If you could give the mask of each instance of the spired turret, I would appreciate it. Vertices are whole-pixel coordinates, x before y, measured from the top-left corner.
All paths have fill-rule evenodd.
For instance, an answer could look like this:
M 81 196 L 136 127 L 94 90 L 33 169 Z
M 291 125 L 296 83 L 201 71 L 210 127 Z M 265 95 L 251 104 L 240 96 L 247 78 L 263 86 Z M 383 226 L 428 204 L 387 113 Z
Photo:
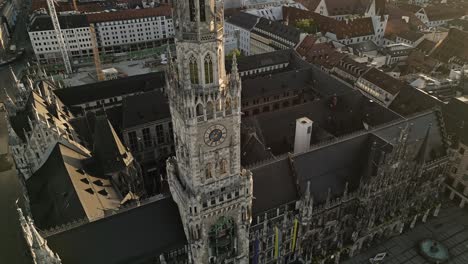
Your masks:
M 32 260 L 34 264 L 60 264 L 62 263 L 59 256 L 55 253 L 48 247 L 47 242 L 39 233 L 35 227 L 33 222 L 31 218 L 24 216 L 21 208 L 17 207 L 17 211 L 19 215 L 19 219 L 23 235 L 31 253 Z

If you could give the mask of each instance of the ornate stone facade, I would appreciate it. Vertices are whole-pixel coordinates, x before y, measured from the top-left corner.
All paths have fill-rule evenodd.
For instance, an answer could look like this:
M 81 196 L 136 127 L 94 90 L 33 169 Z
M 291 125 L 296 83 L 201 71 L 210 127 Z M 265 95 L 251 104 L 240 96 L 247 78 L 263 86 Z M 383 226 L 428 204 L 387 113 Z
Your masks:
M 168 160 L 167 167 L 169 185 L 174 200 L 178 205 L 186 236 L 189 242 L 191 251 L 190 258 L 193 263 L 248 263 L 248 235 L 251 219 L 252 185 L 251 173 L 240 168 L 240 128 L 241 114 L 240 110 L 241 84 L 234 59 L 232 73 L 226 77 L 224 62 L 223 13 L 223 1 L 187 0 L 174 1 L 176 32 L 177 69 L 170 61 L 168 77 L 168 91 L 173 125 L 176 157 Z

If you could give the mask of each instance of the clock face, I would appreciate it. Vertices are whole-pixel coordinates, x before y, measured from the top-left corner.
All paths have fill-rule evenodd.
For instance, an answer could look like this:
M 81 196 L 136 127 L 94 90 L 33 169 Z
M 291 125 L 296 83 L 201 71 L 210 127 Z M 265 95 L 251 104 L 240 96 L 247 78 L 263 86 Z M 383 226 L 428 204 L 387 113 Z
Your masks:
M 214 125 L 210 127 L 205 131 L 205 132 L 204 138 L 205 144 L 212 147 L 217 146 L 224 142 L 225 139 L 227 135 L 227 131 L 225 127 L 221 125 Z

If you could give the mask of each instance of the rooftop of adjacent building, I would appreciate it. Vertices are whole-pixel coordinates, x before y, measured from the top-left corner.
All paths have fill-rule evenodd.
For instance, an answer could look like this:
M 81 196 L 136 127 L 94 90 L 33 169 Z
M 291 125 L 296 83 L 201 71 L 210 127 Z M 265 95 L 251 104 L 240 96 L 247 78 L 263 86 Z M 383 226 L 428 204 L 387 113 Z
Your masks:
M 168 102 L 168 100 L 164 94 L 160 91 L 150 91 L 142 94 L 126 97 L 123 102 L 123 106 L 122 113 L 123 114 L 122 127 L 123 130 L 141 125 L 145 125 L 162 120 L 166 120 L 171 118 Z
M 417 12 L 421 13 L 425 13 L 430 21 L 448 20 L 453 19 L 459 18 L 464 15 L 465 15 L 464 9 L 462 8 L 460 9 L 457 5 L 449 4 L 433 4 L 435 5 L 430 5 L 426 7 L 424 7 L 419 11 Z
M 375 68 L 370 68 L 367 72 L 362 75 L 361 78 L 366 80 L 384 90 L 392 95 L 394 95 L 398 94 L 405 84 L 401 81 Z
M 61 29 L 71 29 L 78 28 L 89 27 L 89 23 L 87 19 L 86 15 L 62 15 L 58 17 Z M 34 17 L 31 23 L 29 32 L 32 32 L 54 30 L 52 22 L 51 17 L 43 15 L 45 16 L 40 16 Z
M 455 58 L 459 59 L 463 61 L 468 62 L 468 50 L 465 46 L 468 41 L 468 32 L 460 30 L 455 28 L 451 28 L 447 36 L 440 42 L 436 46 L 430 56 L 442 62 L 447 63 L 452 59 Z
M 324 16 L 314 12 L 300 9 L 292 7 L 283 7 L 283 16 L 284 20 L 291 24 L 302 19 L 313 19 L 315 24 L 317 25 L 320 31 L 324 34 L 328 33 L 335 34 L 337 39 L 342 39 L 358 37 L 372 35 L 374 34 L 374 29 L 371 17 L 358 18 L 350 19 L 345 19 L 340 21 L 333 18 Z
M 54 90 L 54 92 L 59 99 L 65 104 L 70 107 L 96 101 L 121 96 L 150 91 L 155 89 L 159 89 L 165 86 L 165 76 L 164 72 L 157 72 L 153 73 L 149 73 L 140 75 L 136 75 L 118 79 L 93 83 L 61 89 Z
M 261 32 L 264 31 L 273 35 L 292 42 L 296 44 L 300 43 L 300 38 L 302 31 L 295 27 L 286 25 L 276 21 L 272 21 L 268 19 L 262 17 L 254 27 L 252 32 L 256 33 L 254 34 L 264 35 L 269 38 L 271 37 Z
M 400 119 L 365 130 L 360 133 L 354 133 L 323 143 L 311 146 L 310 150 L 304 153 L 276 157 L 267 161 L 249 166 L 254 176 L 254 215 L 258 215 L 273 208 L 292 202 L 299 196 L 303 195 L 309 180 L 311 184 L 311 194 L 314 198 L 314 203 L 323 204 L 327 196 L 327 190 L 331 190 L 331 199 L 341 196 L 347 184 L 349 193 L 356 190 L 362 177 L 367 173 L 364 164 L 368 163 L 371 144 L 376 142 L 379 149 L 388 153 L 394 145 L 398 144 L 398 140 L 401 129 L 407 125 L 411 127 L 409 131 L 409 145 L 415 147 L 411 159 L 421 158 L 430 161 L 446 155 L 444 144 L 443 134 L 437 114 L 433 112 L 427 112 L 418 114 L 407 119 Z M 429 129 L 428 147 L 422 147 Z M 421 155 L 417 150 L 425 149 Z M 348 153 L 345 155 L 337 155 L 337 153 Z M 272 192 L 276 196 L 271 199 Z M 433 128 L 429 128 L 431 123 Z
M 226 19 L 226 23 L 229 23 L 242 28 L 249 31 L 256 25 L 259 19 L 260 18 L 256 16 L 245 12 L 238 12 Z
M 97 23 L 115 21 L 139 19 L 143 18 L 163 16 L 168 17 L 172 17 L 172 10 L 170 5 L 161 5 L 160 6 L 151 8 L 152 7 L 137 9 L 127 9 L 97 10 L 100 12 L 94 12 L 86 14 L 78 14 L 74 13 L 64 14 L 58 16 L 61 29 L 68 29 L 88 27 L 90 23 Z M 34 32 L 37 31 L 45 31 L 54 29 L 50 16 L 46 15 L 33 16 L 31 22 L 30 31 Z

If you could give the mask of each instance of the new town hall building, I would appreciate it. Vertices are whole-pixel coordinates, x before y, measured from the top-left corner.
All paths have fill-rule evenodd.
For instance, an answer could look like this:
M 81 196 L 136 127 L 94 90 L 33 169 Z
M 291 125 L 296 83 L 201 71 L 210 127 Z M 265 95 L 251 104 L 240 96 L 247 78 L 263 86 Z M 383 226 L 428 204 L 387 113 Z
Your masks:
M 223 46 L 223 1 L 179 0 L 174 2 L 177 62 L 169 62 L 166 83 L 174 137 L 175 155 L 167 160 L 167 177 L 164 181 L 171 192 L 138 202 L 137 206 L 120 208 L 108 199 L 118 200 L 127 193 L 136 193 L 139 185 L 138 166 L 118 138 L 110 123 L 97 117 L 95 129 L 99 137 L 90 151 L 85 143 L 67 144 L 72 138 L 61 133 L 52 154 L 65 169 L 77 191 L 84 182 L 90 189 L 79 193 L 79 199 L 91 194 L 99 205 L 104 200 L 115 209 L 99 212 L 105 216 L 71 223 L 37 233 L 34 225 L 39 221 L 33 210 L 32 218 L 21 215 L 21 223 L 35 263 L 293 263 L 337 263 L 380 241 L 414 227 L 418 223 L 438 214 L 441 204 L 440 191 L 448 161 L 443 118 L 438 109 L 431 109 L 404 118 L 392 111 L 372 102 L 356 91 L 326 94 L 326 90 L 335 88 L 321 81 L 307 81 L 316 92 L 317 99 L 279 110 L 241 118 L 241 85 L 236 58 L 232 60 L 231 72 L 226 75 Z M 53 128 L 66 123 L 64 130 L 75 138 L 70 114 L 58 113 L 63 119 L 49 125 Z M 48 103 L 35 91 L 33 112 Z M 124 183 L 111 194 L 107 191 L 114 180 Z M 100 150 L 104 138 L 114 147 L 108 151 Z M 27 182 L 54 172 L 46 171 L 41 175 L 30 173 Z M 297 79 L 305 72 L 293 69 L 290 74 Z M 53 210 L 66 210 L 67 205 L 57 204 Z M 50 161 L 38 161 L 35 167 L 46 166 Z M 49 101 L 58 104 L 54 95 L 48 95 Z M 108 182 L 98 181 L 109 172 Z M 26 120 L 32 128 L 37 120 Z M 306 76 L 318 76 L 315 70 Z M 38 142 L 37 149 L 46 149 Z M 23 170 L 29 172 L 24 163 Z

